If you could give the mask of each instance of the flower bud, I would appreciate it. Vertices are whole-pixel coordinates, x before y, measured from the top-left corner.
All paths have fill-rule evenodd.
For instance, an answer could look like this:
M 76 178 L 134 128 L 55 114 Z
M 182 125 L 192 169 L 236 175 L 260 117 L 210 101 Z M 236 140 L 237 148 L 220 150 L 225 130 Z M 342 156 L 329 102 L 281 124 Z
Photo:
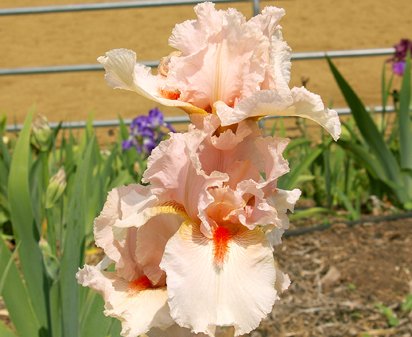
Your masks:
M 52 208 L 56 203 L 64 191 L 67 183 L 66 182 L 66 175 L 63 167 L 61 168 L 60 168 L 58 172 L 50 178 L 49 184 L 46 191 L 46 206 L 45 204 L 46 209 Z
M 46 117 L 38 113 L 33 122 L 32 129 L 32 138 L 31 140 L 33 145 L 40 151 L 46 151 L 49 147 L 51 141 L 51 137 L 52 131 L 49 125 Z
M 42 253 L 43 260 L 46 271 L 51 280 L 57 280 L 59 274 L 60 266 L 59 260 L 57 258 L 53 253 L 49 244 L 47 240 L 43 238 L 41 238 L 39 242 L 39 247 Z

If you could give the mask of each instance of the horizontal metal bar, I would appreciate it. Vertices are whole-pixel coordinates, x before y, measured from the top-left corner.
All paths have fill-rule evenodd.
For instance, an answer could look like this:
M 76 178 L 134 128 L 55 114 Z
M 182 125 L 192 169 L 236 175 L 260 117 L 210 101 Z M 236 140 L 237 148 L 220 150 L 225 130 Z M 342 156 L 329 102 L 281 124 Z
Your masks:
M 0 69 L 0 76 L 19 75 L 47 74 L 52 73 L 80 72 L 91 71 L 103 71 L 104 69 L 102 65 L 98 64 L 85 64 L 81 65 L 64 65 L 54 66 L 34 67 L 8 68 Z M 159 62 L 157 61 L 144 61 L 139 63 L 152 67 L 157 67 Z
M 331 58 L 365 57 L 375 56 L 390 55 L 394 54 L 394 48 L 380 48 L 376 49 L 345 50 L 339 51 L 324 51 L 306 52 L 292 53 L 292 60 L 309 60 L 322 59 L 327 56 Z M 69 65 L 53 66 L 35 67 L 13 68 L 8 68 L 0 69 L 0 76 L 13 75 L 46 74 L 49 73 L 82 72 L 87 71 L 100 71 L 104 68 L 98 64 L 85 64 L 83 65 Z M 151 67 L 158 67 L 158 61 L 144 61 L 139 63 L 141 63 Z
M 347 50 L 327 51 L 305 52 L 292 53 L 292 60 L 305 60 L 320 59 L 328 57 L 333 58 L 342 58 L 357 57 L 361 57 L 380 56 L 391 55 L 395 52 L 395 48 L 378 48 L 374 49 L 369 49 Z
M 89 11 L 102 10 L 125 9 L 137 8 L 156 7 L 165 6 L 188 5 L 196 4 L 203 1 L 185 0 L 141 0 L 137 1 L 128 1 L 109 3 L 80 4 L 68 5 L 42 6 L 30 7 L 12 8 L 0 9 L 0 16 L 17 15 L 43 14 L 54 13 L 70 12 Z M 214 0 L 215 3 L 242 2 L 251 1 L 249 0 L 237 0 L 233 1 L 229 0 Z
M 93 121 L 93 127 L 97 128 L 104 127 L 116 127 L 120 125 L 119 120 L 109 120 Z M 191 121 L 187 115 L 183 115 L 181 116 L 177 116 L 165 117 L 165 122 L 173 124 L 189 123 Z M 61 126 L 64 129 L 76 129 L 85 128 L 88 122 L 82 121 L 75 121 L 71 122 L 63 122 Z M 16 132 L 21 130 L 24 124 L 16 124 L 14 125 L 6 125 L 6 131 L 11 132 Z M 348 108 L 336 108 L 335 111 L 340 115 L 346 115 L 351 114 L 351 110 Z M 374 112 L 382 112 L 383 109 L 382 106 L 377 106 L 372 108 Z M 264 118 L 265 121 L 278 118 L 282 116 L 268 116 Z M 55 128 L 60 124 L 55 122 L 48 123 L 51 128 Z M 386 112 L 393 112 L 395 111 L 393 106 L 389 106 L 386 108 Z M 123 121 L 126 125 L 130 125 L 133 119 L 126 119 Z M 293 118 L 292 117 L 284 117 L 287 118 Z M 370 108 L 367 109 L 370 110 Z

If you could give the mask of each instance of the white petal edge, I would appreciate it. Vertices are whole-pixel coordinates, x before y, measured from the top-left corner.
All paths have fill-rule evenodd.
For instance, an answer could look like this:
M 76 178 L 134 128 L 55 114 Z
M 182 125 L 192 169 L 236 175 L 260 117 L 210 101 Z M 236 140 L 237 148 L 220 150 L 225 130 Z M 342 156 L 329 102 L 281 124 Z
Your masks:
M 98 266 L 93 266 L 85 265 L 76 275 L 78 282 L 85 287 L 89 287 L 98 292 L 103 296 L 105 303 L 104 315 L 117 318 L 122 322 L 122 328 L 121 335 L 125 337 L 135 337 L 149 331 L 152 327 L 156 327 L 165 329 L 174 324 L 169 314 L 169 309 L 167 303 L 167 293 L 165 288 L 151 289 L 133 292 L 129 289 L 128 282 L 118 277 L 115 273 L 102 271 Z
M 150 67 L 145 66 L 141 64 L 136 63 L 136 54 L 134 51 L 126 49 L 114 49 L 109 51 L 103 56 L 98 57 L 97 61 L 103 65 L 106 71 L 105 78 L 109 86 L 115 89 L 122 89 L 136 92 L 146 98 L 154 101 L 166 106 L 180 107 L 189 113 L 207 114 L 205 111 L 194 106 L 189 103 L 177 100 L 173 100 L 164 98 L 158 93 L 161 85 L 161 79 L 157 76 L 152 75 Z
M 288 211 L 293 212 L 295 204 L 301 195 L 301 191 L 299 189 L 295 189 L 290 191 L 287 190 L 277 189 L 270 198 L 269 196 L 268 200 L 269 204 L 276 208 L 277 212 L 277 216 L 275 226 L 268 226 L 269 229 L 267 230 L 266 235 L 267 238 L 273 247 L 281 243 L 281 238 L 284 232 L 288 229 L 289 225 Z
M 118 262 L 121 258 L 118 243 L 123 244 L 128 231 L 115 227 L 116 223 L 125 219 L 149 205 L 157 198 L 150 194 L 150 190 L 146 187 L 132 183 L 131 185 L 119 187 L 114 189 L 108 193 L 108 197 L 100 214 L 94 221 L 94 235 L 97 246 L 102 248 L 107 256 L 113 261 Z
M 278 92 L 274 90 L 261 90 L 242 100 L 232 109 L 228 108 L 223 102 L 216 102 L 214 106 L 217 114 L 221 121 L 223 126 L 234 124 L 251 117 L 258 117 L 270 115 L 282 115 L 282 112 L 293 104 L 293 100 L 291 95 L 282 95 Z
M 324 105 L 320 96 L 309 91 L 303 87 L 295 87 L 291 90 L 294 102 L 292 107 L 285 112 L 285 115 L 297 116 L 310 119 L 319 124 L 329 132 L 335 141 L 340 137 L 341 131 L 341 126 L 339 117 L 336 111 L 324 107 Z

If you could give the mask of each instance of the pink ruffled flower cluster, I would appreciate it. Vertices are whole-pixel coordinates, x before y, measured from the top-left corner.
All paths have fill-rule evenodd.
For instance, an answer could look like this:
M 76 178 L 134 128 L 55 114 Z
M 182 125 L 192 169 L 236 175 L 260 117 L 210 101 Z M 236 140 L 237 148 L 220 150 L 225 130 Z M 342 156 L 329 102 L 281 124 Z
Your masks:
M 280 243 L 281 237 L 289 224 L 287 212 L 292 211 L 300 193 L 299 189 L 288 191 L 277 188 L 277 179 L 290 169 L 282 154 L 289 140 L 275 137 L 264 137 L 257 125 L 257 118 L 271 114 L 307 117 L 319 123 L 337 140 L 340 133 L 340 123 L 336 111 L 325 109 L 320 97 L 302 88 L 289 88 L 290 50 L 282 38 L 279 20 L 284 14 L 283 9 L 268 7 L 259 15 L 248 21 L 236 10 L 218 11 L 211 2 L 195 6 L 197 20 L 190 20 L 176 26 L 169 41 L 178 51 L 163 59 L 155 76 L 149 68 L 136 63 L 134 52 L 123 49 L 112 50 L 99 59 L 106 69 L 106 80 L 112 87 L 132 90 L 165 105 L 180 107 L 191 115 L 192 124 L 188 132 L 173 134 L 152 151 L 144 177 L 147 186 L 131 185 L 111 190 L 101 215 L 95 220 L 94 229 L 96 244 L 103 249 L 106 256 L 96 267 L 87 265 L 77 273 L 78 282 L 101 293 L 105 302 L 105 314 L 120 319 L 122 323 L 122 336 L 133 337 L 145 333 L 149 336 L 192 336 L 196 334 L 214 336 L 217 326 L 233 326 L 236 336 L 251 332 L 271 310 L 280 293 L 290 285 L 289 277 L 280 271 L 273 256 L 273 246 Z

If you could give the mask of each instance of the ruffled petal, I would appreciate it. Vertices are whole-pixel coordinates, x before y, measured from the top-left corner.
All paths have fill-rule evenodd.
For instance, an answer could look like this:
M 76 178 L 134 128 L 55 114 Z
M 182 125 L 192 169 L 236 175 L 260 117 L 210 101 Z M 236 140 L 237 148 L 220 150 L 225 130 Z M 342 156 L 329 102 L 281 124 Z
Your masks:
M 323 127 L 330 133 L 334 140 L 336 140 L 340 137 L 341 131 L 341 126 L 337 112 L 333 110 L 325 108 L 320 96 L 316 94 L 309 92 L 306 88 L 302 87 L 299 88 L 293 87 L 292 92 L 294 103 L 291 109 L 285 112 L 285 115 L 293 115 L 310 119 L 319 124 Z
M 156 327 L 165 329 L 174 324 L 169 314 L 169 309 L 167 303 L 167 293 L 165 288 L 140 290 L 133 289 L 127 281 L 117 277 L 115 273 L 101 271 L 98 267 L 86 265 L 76 275 L 78 282 L 84 286 L 92 289 L 98 292 L 103 296 L 105 303 L 104 315 L 118 318 L 122 323 L 122 328 L 121 335 L 125 337 L 135 337 L 149 331 L 152 327 Z
M 95 219 L 94 226 L 94 233 L 96 245 L 102 248 L 107 256 L 113 261 L 118 262 L 121 258 L 121 251 L 125 244 L 127 233 L 127 229 L 123 229 L 114 227 L 115 223 L 120 220 L 125 219 L 155 202 L 156 197 L 151 194 L 148 188 L 133 183 L 132 185 L 116 188 L 109 192 L 107 200 L 100 215 Z
M 183 109 L 188 113 L 206 114 L 206 112 L 188 103 L 175 99 L 170 99 L 162 97 L 161 93 L 162 89 L 165 85 L 164 79 L 160 76 L 155 76 L 151 74 L 151 68 L 136 63 L 136 55 L 133 51 L 125 49 L 114 49 L 106 53 L 105 56 L 101 56 L 97 59 L 104 67 L 106 71 L 105 78 L 109 86 L 115 88 L 133 91 L 149 99 L 164 105 L 169 106 L 179 107 Z
M 270 62 L 269 71 L 267 72 L 267 76 L 264 83 L 262 85 L 262 89 L 270 89 L 275 90 L 281 94 L 287 97 L 291 96 L 291 91 L 289 87 L 290 76 L 291 70 L 291 49 L 288 45 L 283 39 L 282 34 L 280 29 L 276 30 L 271 39 Z
M 263 191 L 259 186 L 259 184 L 252 180 L 245 180 L 238 184 L 236 192 L 243 197 L 243 199 L 248 201 L 246 205 L 242 208 L 234 211 L 232 214 L 237 217 L 241 224 L 252 230 L 257 226 L 264 226 L 275 223 L 277 216 L 277 210 L 273 207 L 265 200 Z
M 136 260 L 142 267 L 143 272 L 150 280 L 153 285 L 164 284 L 164 272 L 160 269 L 159 265 L 162 258 L 167 241 L 176 233 L 183 221 L 188 218 L 180 212 L 166 213 L 160 207 L 159 214 L 150 218 L 146 224 L 139 228 L 138 234 L 136 238 Z
M 172 41 L 176 47 L 183 47 L 183 56 L 171 59 L 167 82 L 170 86 L 178 88 L 181 93 L 182 100 L 209 111 L 218 100 L 224 102 L 232 107 L 238 99 L 249 95 L 256 90 L 264 79 L 265 73 L 265 65 L 269 47 L 269 40 L 256 25 L 247 25 L 244 16 L 232 8 L 226 11 L 216 11 L 213 4 L 205 3 L 197 6 L 196 11 L 198 18 L 197 22 L 188 23 L 175 29 Z M 194 33 L 195 39 L 200 42 L 196 49 L 190 47 L 183 40 L 183 33 L 187 41 L 192 41 L 192 37 L 189 33 Z
M 221 150 L 225 150 L 225 151 L 234 149 L 247 137 L 259 137 L 261 134 L 260 130 L 257 128 L 256 123 L 251 123 L 246 121 L 236 125 L 236 130 L 228 129 L 220 133 L 218 137 L 217 135 L 212 136 L 211 141 L 215 148 Z
M 201 233 L 198 225 L 185 223 L 173 237 L 169 240 L 160 267 L 166 271 L 171 315 L 180 326 L 189 328 L 193 331 L 206 333 L 213 337 L 216 326 L 235 326 L 235 336 L 247 333 L 258 326 L 261 320 L 270 312 L 275 301 L 278 297 L 275 287 L 276 273 L 272 250 L 267 241 L 263 232 L 259 230 L 250 231 L 245 228 L 226 240 L 214 240 L 208 239 Z M 215 263 L 216 253 L 225 254 L 221 267 Z
M 265 80 L 261 86 L 262 90 L 270 89 L 271 90 L 277 90 L 280 94 L 290 95 L 290 90 L 288 84 L 290 80 L 291 58 L 291 49 L 283 39 L 279 22 L 281 18 L 285 15 L 285 9 L 269 6 L 263 9 L 262 13 L 252 18 L 247 24 L 252 24 L 257 25 L 270 42 L 270 47 L 269 58 L 267 64 L 267 71 Z
M 282 112 L 288 108 L 293 102 L 291 95 L 285 96 L 274 90 L 261 90 L 246 98 L 245 98 L 238 103 L 230 114 L 227 113 L 227 108 L 219 102 L 215 103 L 216 112 L 221 121 L 223 126 L 234 124 L 251 117 L 259 117 L 269 115 L 282 115 Z
M 249 121 L 241 121 L 237 126 L 235 131 L 229 128 L 218 135 L 214 135 L 210 138 L 206 138 L 202 144 L 203 146 L 199 156 L 204 171 L 208 174 L 216 170 L 227 173 L 230 178 L 227 184 L 233 189 L 236 189 L 236 185 L 243 180 L 251 179 L 261 183 L 259 186 L 268 190 L 276 187 L 276 179 L 289 171 L 288 162 L 283 158 L 282 154 L 288 143 L 287 139 L 272 137 L 263 137 L 255 122 Z M 264 180 L 260 173 L 264 173 Z M 208 128 L 206 123 L 202 126 Z
M 248 21 L 247 25 L 256 25 L 258 28 L 266 37 L 271 38 L 275 31 L 280 28 L 279 23 L 281 19 L 285 14 L 285 9 L 272 6 L 268 6 L 263 9 L 261 13 L 253 17 Z
M 191 332 L 190 329 L 180 327 L 179 325 L 175 324 L 170 327 L 164 330 L 157 328 L 151 329 L 146 335 L 149 337 L 205 337 L 208 335 L 202 334 L 196 334 Z
M 169 45 L 174 48 L 182 52 L 183 55 L 188 55 L 196 52 L 200 46 L 202 49 L 205 45 L 207 36 L 202 30 L 198 29 L 199 24 L 197 20 L 187 20 L 180 24 L 176 24 L 169 39 Z M 186 38 L 191 35 L 191 39 Z
M 282 235 L 289 226 L 289 219 L 287 213 L 288 211 L 293 212 L 294 210 L 294 206 L 301 194 L 301 192 L 298 188 L 290 191 L 287 190 L 277 189 L 267 200 L 269 204 L 273 206 L 277 211 L 277 215 L 274 219 L 274 226 L 268 226 L 268 231 L 267 229 L 266 235 L 268 239 L 272 246 L 280 244 Z
M 163 199 L 172 200 L 183 205 L 190 218 L 197 219 L 199 200 L 202 194 L 210 187 L 217 187 L 222 185 L 224 181 L 228 181 L 228 176 L 220 172 L 213 172 L 209 175 L 205 174 L 198 157 L 197 150 L 207 134 L 198 130 L 194 130 L 184 134 L 172 134 L 169 140 L 161 142 L 158 147 L 154 149 L 148 160 L 148 167 L 144 174 L 143 179 L 144 182 L 149 182 L 156 194 L 162 195 Z
M 225 114 L 217 110 L 217 113 L 222 122 L 222 126 L 234 124 L 250 117 L 254 117 L 271 115 L 282 116 L 296 116 L 310 119 L 324 127 L 332 136 L 336 141 L 339 137 L 341 132 L 340 120 L 336 111 L 325 108 L 319 95 L 313 94 L 303 87 L 299 88 L 294 87 L 291 91 L 291 96 L 279 94 L 276 90 L 262 90 L 239 102 L 235 107 L 232 114 Z

